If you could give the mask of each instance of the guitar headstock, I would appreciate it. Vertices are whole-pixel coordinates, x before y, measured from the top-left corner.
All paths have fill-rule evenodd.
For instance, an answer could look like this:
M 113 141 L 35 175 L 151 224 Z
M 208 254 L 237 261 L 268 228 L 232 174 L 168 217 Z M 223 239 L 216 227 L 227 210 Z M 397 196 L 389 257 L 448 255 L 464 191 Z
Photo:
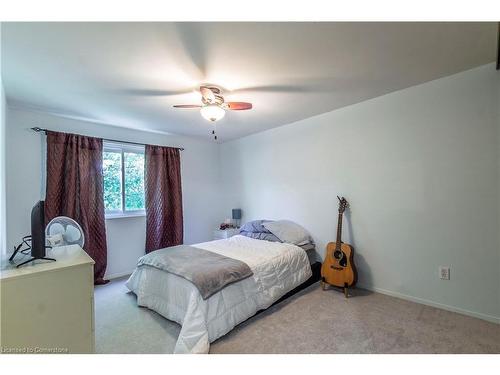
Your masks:
M 337 196 L 337 197 L 339 201 L 339 210 L 338 208 L 339 213 L 344 213 L 345 209 L 347 208 L 349 204 L 345 198 Z

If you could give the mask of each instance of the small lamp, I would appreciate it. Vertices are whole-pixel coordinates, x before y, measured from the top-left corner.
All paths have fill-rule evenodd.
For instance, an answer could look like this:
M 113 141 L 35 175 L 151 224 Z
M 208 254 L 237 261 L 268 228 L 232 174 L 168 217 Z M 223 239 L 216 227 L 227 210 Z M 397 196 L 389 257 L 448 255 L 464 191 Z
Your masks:
M 240 225 L 240 221 L 242 214 L 242 210 L 240 209 L 232 209 L 232 218 L 235 222 L 237 228 L 238 226 L 238 229 Z

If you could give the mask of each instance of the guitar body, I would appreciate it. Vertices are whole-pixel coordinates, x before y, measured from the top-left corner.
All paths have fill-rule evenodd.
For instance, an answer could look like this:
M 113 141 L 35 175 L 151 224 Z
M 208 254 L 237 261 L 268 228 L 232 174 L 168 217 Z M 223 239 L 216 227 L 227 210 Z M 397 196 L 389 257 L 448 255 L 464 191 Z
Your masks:
M 357 280 L 357 274 L 353 259 L 353 249 L 350 245 L 343 243 L 340 244 L 340 250 L 345 254 L 345 258 L 337 259 L 334 255 L 336 248 L 336 242 L 331 242 L 327 244 L 326 252 L 326 256 L 321 269 L 321 276 L 325 282 L 331 285 L 344 288 L 354 286 Z
M 336 242 L 331 242 L 327 244 L 325 260 L 322 265 L 321 272 L 322 280 L 321 284 L 323 289 L 325 289 L 325 283 L 334 286 L 343 288 L 346 299 L 348 296 L 348 288 L 356 284 L 357 278 L 357 274 L 353 259 L 353 248 L 349 245 L 341 241 L 342 227 L 342 220 L 343 214 L 348 204 L 347 200 L 343 196 L 342 198 L 338 197 L 339 201 L 339 207 L 337 231 L 337 237 Z

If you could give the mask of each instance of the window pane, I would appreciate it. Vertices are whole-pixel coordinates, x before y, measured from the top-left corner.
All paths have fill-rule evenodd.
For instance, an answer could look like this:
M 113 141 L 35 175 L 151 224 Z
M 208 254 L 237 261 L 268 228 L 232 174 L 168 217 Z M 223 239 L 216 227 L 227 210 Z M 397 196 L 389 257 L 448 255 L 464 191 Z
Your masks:
M 144 192 L 144 154 L 124 152 L 125 187 L 125 210 L 142 210 L 145 208 L 144 199 L 145 201 Z
M 103 154 L 103 164 L 104 186 L 104 205 L 106 211 L 122 211 L 122 184 L 121 153 L 115 152 L 109 152 L 105 151 Z

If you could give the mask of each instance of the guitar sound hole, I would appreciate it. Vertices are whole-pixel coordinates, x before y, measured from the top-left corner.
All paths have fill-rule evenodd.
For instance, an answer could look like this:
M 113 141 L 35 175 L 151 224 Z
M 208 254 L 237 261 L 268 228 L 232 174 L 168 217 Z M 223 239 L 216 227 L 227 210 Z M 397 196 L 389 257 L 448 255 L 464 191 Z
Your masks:
M 335 250 L 333 253 L 334 258 L 338 260 L 339 262 L 339 266 L 344 267 L 348 266 L 347 265 L 347 258 L 344 252 L 340 250 Z
M 347 258 L 344 252 L 340 250 L 335 250 L 333 256 L 334 254 L 335 259 L 337 259 L 339 263 L 340 266 L 345 267 L 347 266 Z
M 341 259 L 339 261 L 339 265 L 343 267 L 346 267 L 347 265 L 347 258 L 343 252 L 343 255 Z

